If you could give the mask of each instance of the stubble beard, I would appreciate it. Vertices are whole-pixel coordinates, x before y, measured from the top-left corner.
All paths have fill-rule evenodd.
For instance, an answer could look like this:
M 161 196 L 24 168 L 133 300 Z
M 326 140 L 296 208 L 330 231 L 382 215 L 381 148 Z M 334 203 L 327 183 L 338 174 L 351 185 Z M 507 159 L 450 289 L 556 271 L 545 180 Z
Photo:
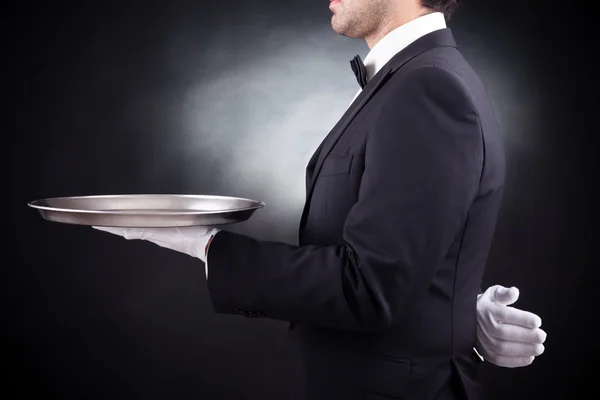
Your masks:
M 353 8 L 350 9 L 344 8 L 337 10 L 332 17 L 331 22 L 332 29 L 338 34 L 352 38 L 364 38 L 369 36 L 376 32 L 378 26 L 383 19 L 384 13 L 384 8 L 379 6 L 375 0 L 369 10 L 364 10 Z

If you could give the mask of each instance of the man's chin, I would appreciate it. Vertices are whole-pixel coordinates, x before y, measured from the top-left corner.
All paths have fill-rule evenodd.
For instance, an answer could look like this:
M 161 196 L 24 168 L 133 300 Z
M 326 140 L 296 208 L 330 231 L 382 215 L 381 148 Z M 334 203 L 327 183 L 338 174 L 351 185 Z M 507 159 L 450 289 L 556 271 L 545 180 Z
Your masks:
M 346 27 L 341 27 L 335 24 L 332 17 L 331 25 L 332 29 L 336 34 L 343 35 L 345 36 L 346 34 L 347 29 L 344 28 Z
M 336 34 L 350 38 L 359 38 L 358 36 L 354 35 L 352 35 L 348 29 L 343 29 L 334 25 L 332 25 L 332 29 Z

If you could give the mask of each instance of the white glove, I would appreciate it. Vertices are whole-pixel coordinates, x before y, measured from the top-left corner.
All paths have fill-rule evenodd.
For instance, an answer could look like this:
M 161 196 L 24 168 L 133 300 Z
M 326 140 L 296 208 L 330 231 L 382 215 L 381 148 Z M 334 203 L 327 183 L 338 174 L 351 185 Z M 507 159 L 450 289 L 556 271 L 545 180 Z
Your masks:
M 149 241 L 159 246 L 180 252 L 199 259 L 205 263 L 206 275 L 208 275 L 206 263 L 206 257 L 208 249 L 208 245 L 213 236 L 220 230 L 212 227 L 199 226 L 176 228 L 130 228 L 108 227 L 98 227 L 94 226 L 93 228 L 98 230 L 107 232 L 121 236 L 128 240 L 133 240 L 137 239 Z
M 482 355 L 484 359 L 498 366 L 511 368 L 526 366 L 532 363 L 535 357 L 543 353 L 547 334 L 541 329 L 541 319 L 535 314 L 508 306 L 518 301 L 519 291 L 516 287 L 506 288 L 497 284 L 487 289 L 483 294 L 479 295 L 477 302 L 477 333 L 476 350 Z

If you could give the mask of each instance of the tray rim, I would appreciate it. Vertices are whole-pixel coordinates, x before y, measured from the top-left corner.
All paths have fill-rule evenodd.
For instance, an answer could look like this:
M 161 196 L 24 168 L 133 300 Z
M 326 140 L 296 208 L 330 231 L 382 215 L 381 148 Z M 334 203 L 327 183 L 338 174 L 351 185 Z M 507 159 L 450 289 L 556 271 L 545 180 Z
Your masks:
M 93 199 L 104 198 L 127 197 L 169 197 L 206 198 L 219 199 L 242 200 L 256 203 L 258 205 L 246 207 L 230 209 L 202 211 L 153 211 L 148 215 L 206 215 L 219 214 L 231 212 L 239 212 L 255 210 L 265 207 L 265 202 L 247 198 L 234 196 L 212 195 L 174 194 L 112 194 L 108 195 L 93 195 L 67 196 L 40 198 L 26 203 L 30 207 L 39 210 L 54 212 L 89 214 L 140 215 L 140 212 L 117 210 L 89 210 L 62 208 L 43 206 L 38 203 L 49 200 L 74 199 Z

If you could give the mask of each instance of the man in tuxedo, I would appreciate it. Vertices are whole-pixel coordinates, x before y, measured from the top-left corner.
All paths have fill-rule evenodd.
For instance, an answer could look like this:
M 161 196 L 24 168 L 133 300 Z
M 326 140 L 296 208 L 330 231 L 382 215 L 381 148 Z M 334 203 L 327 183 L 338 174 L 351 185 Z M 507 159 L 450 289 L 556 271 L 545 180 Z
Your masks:
M 371 49 L 364 62 L 358 56 L 350 62 L 361 88 L 345 114 L 321 144 L 306 169 L 306 201 L 300 224 L 298 245 L 262 241 L 213 227 L 177 229 L 137 229 L 99 228 L 132 239 L 144 239 L 205 261 L 210 296 L 216 312 L 290 321 L 289 338 L 298 355 L 292 395 L 299 399 L 477 399 L 482 396 L 474 378 L 481 359 L 473 349 L 498 366 L 511 367 L 529 365 L 543 350 L 544 334 L 539 316 L 507 306 L 519 297 L 516 288 L 491 287 L 481 294 L 480 287 L 500 205 L 505 176 L 505 157 L 498 125 L 482 82 L 460 52 L 446 22 L 456 7 L 458 0 L 331 0 L 332 26 L 338 34 L 364 39 Z

